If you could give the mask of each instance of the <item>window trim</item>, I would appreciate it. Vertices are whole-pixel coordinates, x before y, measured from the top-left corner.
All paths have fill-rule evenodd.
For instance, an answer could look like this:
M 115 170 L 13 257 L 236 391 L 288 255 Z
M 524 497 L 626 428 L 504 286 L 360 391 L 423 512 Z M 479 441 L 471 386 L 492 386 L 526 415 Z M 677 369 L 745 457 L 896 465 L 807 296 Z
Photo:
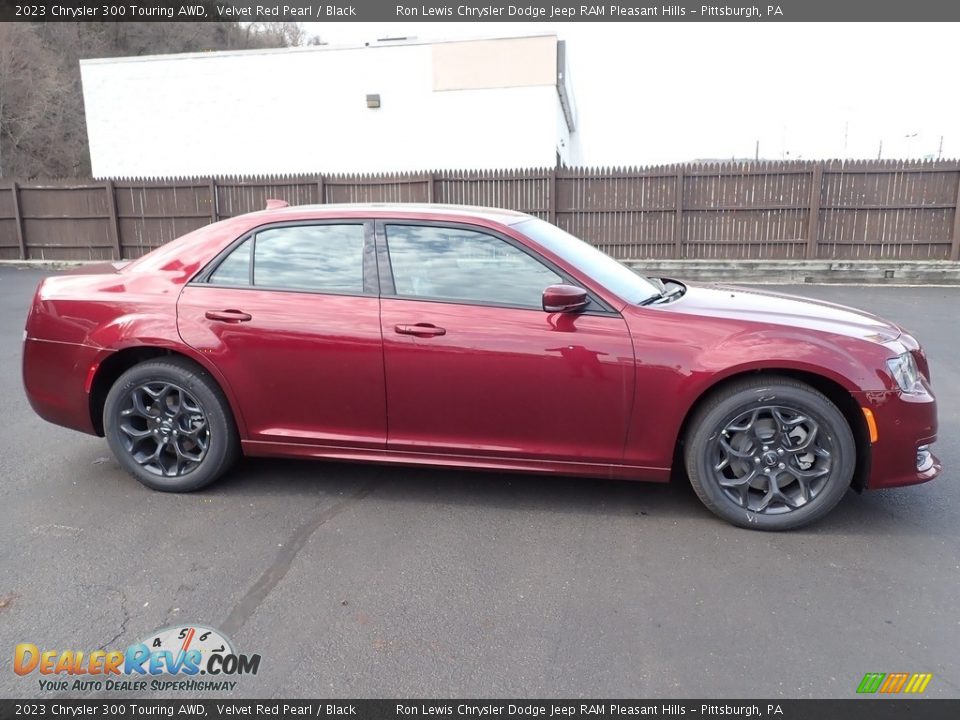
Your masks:
M 374 226 L 373 221 L 367 218 L 344 218 L 274 222 L 252 228 L 231 242 L 216 255 L 189 281 L 188 285 L 221 289 L 250 290 L 350 297 L 379 297 Z M 362 279 L 363 289 L 361 293 L 352 292 L 316 289 L 290 288 L 277 286 L 257 285 L 253 284 L 255 261 L 256 237 L 259 233 L 278 228 L 324 226 L 329 225 L 354 225 L 363 227 L 362 264 Z M 224 260 L 248 240 L 252 241 L 250 257 L 248 285 L 238 285 L 210 282 L 210 278 Z
M 437 227 L 443 229 L 459 229 L 484 234 L 507 243 L 537 261 L 559 277 L 563 283 L 584 289 L 590 301 L 586 308 L 575 314 L 597 316 L 622 316 L 594 292 L 550 260 L 518 240 L 504 233 L 486 226 L 467 223 L 405 218 L 376 218 L 375 223 L 376 252 L 381 298 L 420 302 L 523 310 L 544 313 L 542 307 L 505 303 L 436 297 L 416 297 L 398 294 L 396 290 L 386 230 L 387 226 Z

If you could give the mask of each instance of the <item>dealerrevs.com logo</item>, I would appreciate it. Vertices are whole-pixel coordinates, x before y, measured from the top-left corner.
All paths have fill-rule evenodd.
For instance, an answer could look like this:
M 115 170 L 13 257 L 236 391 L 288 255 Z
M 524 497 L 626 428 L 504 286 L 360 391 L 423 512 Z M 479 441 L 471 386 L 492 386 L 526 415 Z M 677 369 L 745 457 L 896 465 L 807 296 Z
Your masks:
M 231 642 L 218 630 L 200 625 L 189 625 L 162 629 L 131 645 L 125 650 L 95 650 L 91 651 L 43 649 L 32 643 L 19 643 L 14 650 L 14 671 L 22 677 L 37 673 L 40 691 L 101 691 L 138 692 L 148 690 L 175 691 L 233 691 L 238 683 L 233 677 L 241 675 L 256 675 L 262 658 L 259 654 L 246 655 L 236 653 Z

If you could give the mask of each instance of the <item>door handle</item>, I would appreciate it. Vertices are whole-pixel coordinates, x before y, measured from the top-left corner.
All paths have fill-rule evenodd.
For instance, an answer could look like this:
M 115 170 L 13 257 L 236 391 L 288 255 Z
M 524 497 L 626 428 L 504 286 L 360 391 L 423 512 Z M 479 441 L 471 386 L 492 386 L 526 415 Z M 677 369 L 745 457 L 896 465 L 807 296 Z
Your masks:
M 227 322 L 244 322 L 252 319 L 251 315 L 242 311 L 230 309 L 219 311 L 206 311 L 205 314 L 206 319 Z
M 399 334 L 411 335 L 419 337 L 429 337 L 446 335 L 446 329 L 427 323 L 418 323 L 413 325 L 405 324 L 399 324 L 395 325 L 395 332 Z

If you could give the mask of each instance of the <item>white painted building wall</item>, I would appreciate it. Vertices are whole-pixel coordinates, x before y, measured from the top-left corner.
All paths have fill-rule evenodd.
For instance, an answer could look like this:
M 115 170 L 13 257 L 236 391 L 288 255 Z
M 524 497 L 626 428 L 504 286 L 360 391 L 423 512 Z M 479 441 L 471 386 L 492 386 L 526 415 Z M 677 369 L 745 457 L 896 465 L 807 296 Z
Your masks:
M 437 45 L 409 43 L 349 48 L 309 48 L 280 50 L 207 53 L 80 61 L 93 173 L 95 177 L 413 171 L 447 168 L 481 169 L 554 166 L 558 153 L 564 164 L 577 164 L 576 141 L 564 118 L 556 82 L 556 36 L 495 41 L 481 46 L 456 43 Z M 366 94 L 380 94 L 381 108 L 371 109 L 366 106 Z M 496 45 L 520 40 L 527 45 Z

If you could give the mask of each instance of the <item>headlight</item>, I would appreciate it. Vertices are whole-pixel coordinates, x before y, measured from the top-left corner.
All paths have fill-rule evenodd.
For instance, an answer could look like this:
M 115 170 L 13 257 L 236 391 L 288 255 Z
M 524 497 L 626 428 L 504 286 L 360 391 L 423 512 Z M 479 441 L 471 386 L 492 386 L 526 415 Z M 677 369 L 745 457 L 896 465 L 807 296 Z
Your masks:
M 894 358 L 887 360 L 887 365 L 893 378 L 903 392 L 913 392 L 919 381 L 919 373 L 917 365 L 913 356 L 910 352 L 906 352 Z

